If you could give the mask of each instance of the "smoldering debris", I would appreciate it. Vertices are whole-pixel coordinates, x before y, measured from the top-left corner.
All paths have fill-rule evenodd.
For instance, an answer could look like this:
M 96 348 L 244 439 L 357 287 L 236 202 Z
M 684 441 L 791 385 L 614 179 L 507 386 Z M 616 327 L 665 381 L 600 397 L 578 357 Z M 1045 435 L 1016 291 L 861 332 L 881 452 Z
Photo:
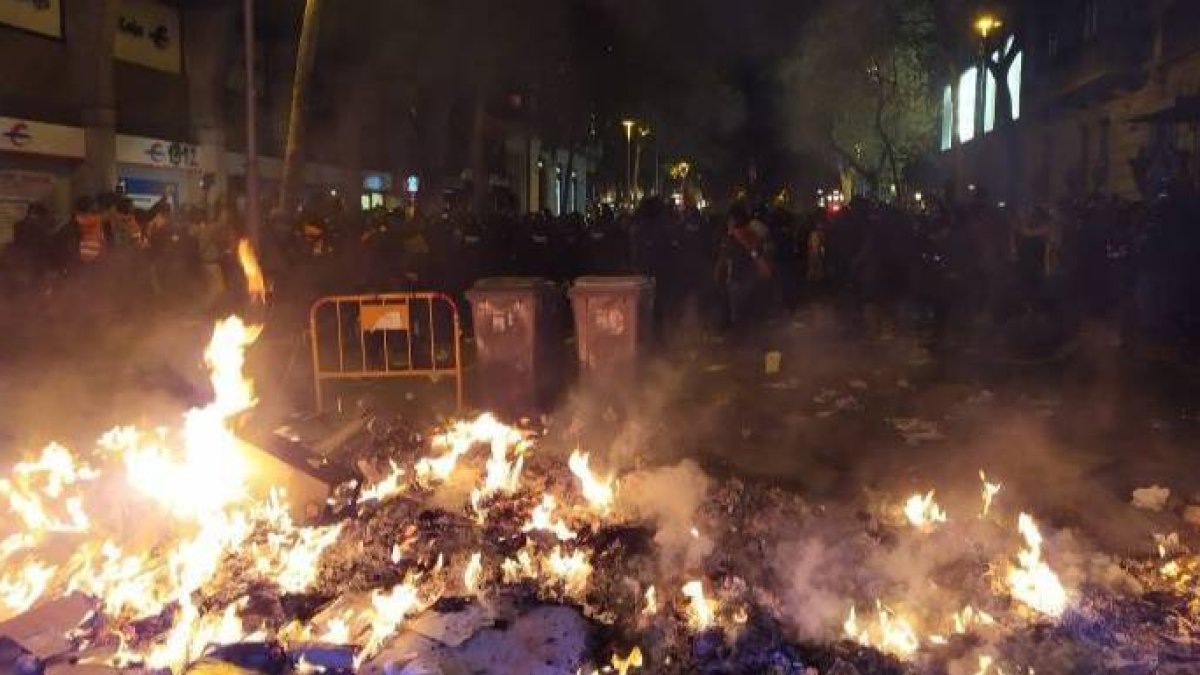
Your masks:
M 622 473 L 601 459 L 572 463 L 538 449 L 536 432 L 521 431 L 502 454 L 489 436 L 455 447 L 457 465 L 434 476 L 430 461 L 449 457 L 436 437 L 375 421 L 369 427 L 406 430 L 347 439 L 345 461 L 366 475 L 339 487 L 326 513 L 312 528 L 338 527 L 335 538 L 312 558 L 312 580 L 296 586 L 264 562 L 279 555 L 280 533 L 264 526 L 222 557 L 215 573 L 195 592 L 195 605 L 204 617 L 230 617 L 238 630 L 201 636 L 207 643 L 188 660 L 193 673 L 223 662 L 261 673 L 319 666 L 329 672 L 436 673 L 546 673 L 639 672 L 630 657 L 636 647 L 643 672 L 832 674 L 1096 672 L 1158 664 L 1163 672 L 1185 672 L 1200 661 L 1200 606 L 1193 601 L 1200 560 L 1174 538 L 1144 558 L 1114 559 L 1097 555 L 1073 537 L 1038 527 L 1000 498 L 985 515 L 981 505 L 952 504 L 946 517 L 918 523 L 901 517 L 905 495 L 880 496 L 880 503 L 859 509 L 813 504 L 795 493 L 737 479 L 715 479 L 690 462 Z M 178 605 L 132 622 L 104 614 L 104 597 L 73 596 L 87 616 L 43 603 L 0 627 L 13 646 L 6 658 L 36 672 L 50 663 L 111 667 L 138 661 L 177 621 Z M 489 473 L 513 470 L 519 460 L 519 479 L 486 491 Z

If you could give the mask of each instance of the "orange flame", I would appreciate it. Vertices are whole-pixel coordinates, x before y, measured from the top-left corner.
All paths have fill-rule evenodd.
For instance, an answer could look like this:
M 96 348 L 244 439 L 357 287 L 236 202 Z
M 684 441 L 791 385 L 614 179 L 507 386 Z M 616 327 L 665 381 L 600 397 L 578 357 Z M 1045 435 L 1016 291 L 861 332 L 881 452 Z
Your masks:
M 642 653 L 639 647 L 635 646 L 631 651 L 627 657 L 622 658 L 618 654 L 614 653 L 611 659 L 611 667 L 620 675 L 626 675 L 633 669 L 643 667 L 643 658 Z
M 706 629 L 713 623 L 715 616 L 715 601 L 706 598 L 702 581 L 698 580 L 691 580 L 682 587 L 682 593 L 690 599 L 688 620 L 691 627 L 694 631 L 702 631 Z
M 1055 573 L 1042 559 L 1041 547 L 1043 538 L 1031 516 L 1025 513 L 1020 513 L 1017 527 L 1025 540 L 1026 548 L 1017 554 L 1018 565 L 1010 566 L 1007 579 L 1012 596 L 1037 612 L 1058 618 L 1064 613 L 1068 600 L 1066 591 Z
M 239 242 L 237 248 L 238 259 L 247 282 L 247 291 L 252 301 L 265 304 L 266 300 L 266 289 L 265 280 L 255 252 L 251 244 L 247 238 L 242 238 Z
M 589 454 L 575 450 L 571 455 L 568 462 L 570 470 L 579 480 L 583 496 L 594 509 L 601 512 L 607 512 L 611 506 L 614 499 L 614 478 L 600 479 L 594 474 L 589 466 Z

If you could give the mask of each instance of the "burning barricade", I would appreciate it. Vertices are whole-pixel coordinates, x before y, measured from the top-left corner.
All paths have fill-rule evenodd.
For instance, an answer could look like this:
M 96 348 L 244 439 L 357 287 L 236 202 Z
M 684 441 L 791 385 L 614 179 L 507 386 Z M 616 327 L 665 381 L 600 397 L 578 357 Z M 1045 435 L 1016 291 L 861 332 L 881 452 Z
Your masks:
M 242 363 L 259 330 L 234 317 L 218 323 L 207 351 L 214 400 L 186 414 L 178 431 L 115 428 L 86 456 L 50 444 L 39 456 L 16 465 L 0 486 L 9 514 L 0 544 L 0 665 L 9 673 L 69 672 L 72 668 L 182 672 L 221 663 L 256 672 L 515 673 L 975 673 L 1056 672 L 1057 664 L 1096 664 L 1101 670 L 1139 655 L 1160 664 L 1190 664 L 1200 605 L 1194 599 L 1198 560 L 1165 539 L 1158 560 L 1125 566 L 1126 594 L 1094 586 L 1085 574 L 1069 585 L 1057 573 L 1055 552 L 1033 517 L 1004 508 L 1000 484 L 983 479 L 982 507 L 961 515 L 940 506 L 932 489 L 897 503 L 891 519 L 862 520 L 810 505 L 781 490 L 710 479 L 692 463 L 623 473 L 579 449 L 564 455 L 544 446 L 537 430 L 512 427 L 489 415 L 451 422 L 410 449 L 360 459 L 365 476 L 335 486 L 320 512 L 304 518 L 286 493 L 270 487 L 253 448 L 235 434 L 235 420 L 256 403 Z M 1147 597 L 1155 597 L 1161 612 L 1148 611 Z

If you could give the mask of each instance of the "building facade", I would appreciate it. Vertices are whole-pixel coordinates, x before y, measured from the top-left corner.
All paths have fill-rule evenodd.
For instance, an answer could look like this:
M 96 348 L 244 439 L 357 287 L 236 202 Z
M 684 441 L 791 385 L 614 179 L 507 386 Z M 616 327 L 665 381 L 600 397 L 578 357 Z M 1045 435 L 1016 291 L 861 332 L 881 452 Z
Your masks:
M 1200 93 L 1200 4 L 1190 0 L 1067 0 L 1057 3 L 1018 2 L 1010 11 L 1018 14 L 1008 23 L 1021 32 L 1019 41 L 1004 35 L 988 48 L 994 56 L 1013 44 L 1019 52 L 1007 75 L 1015 113 L 1011 125 L 997 121 L 997 95 L 994 76 L 980 86 L 978 64 L 967 65 L 959 78 L 944 89 L 941 148 L 943 167 L 962 197 L 973 185 L 1004 201 L 1019 203 L 1047 202 L 1095 193 L 1138 199 L 1153 197 L 1166 183 L 1184 181 L 1195 187 L 1200 174 L 1196 158 L 1200 104 L 1189 113 L 1189 102 Z
M 242 205 L 246 173 L 245 67 L 242 16 L 237 2 L 194 3 L 172 0 L 0 0 L 0 246 L 11 240 L 13 226 L 32 202 L 46 203 L 60 223 L 67 218 L 72 197 L 122 191 L 144 208 L 163 198 L 182 204 L 213 203 L 222 197 Z M 347 207 L 392 206 L 400 200 L 470 182 L 470 124 L 456 124 L 461 111 L 449 106 L 437 131 L 404 127 L 409 101 L 397 107 L 388 89 L 402 86 L 359 64 L 324 62 L 313 78 L 306 147 L 305 187 L 308 195 L 337 195 Z M 560 213 L 585 210 L 590 198 L 588 177 L 597 164 L 591 153 L 567 152 L 542 142 L 533 126 L 498 107 L 487 112 L 484 140 L 489 187 L 508 193 L 503 208 Z M 295 15 L 269 15 L 273 3 L 260 3 L 256 58 L 260 192 L 269 200 L 280 179 L 296 47 Z
M 72 197 L 114 191 L 125 193 L 142 207 L 163 199 L 179 203 L 207 203 L 223 195 L 237 196 L 245 169 L 243 116 L 229 113 L 243 107 L 245 89 L 236 58 L 240 45 L 240 16 L 234 3 L 198 9 L 156 0 L 0 0 L 0 245 L 11 239 L 11 228 L 30 202 L 45 202 L 57 218 L 65 220 Z M 330 161 L 318 154 L 305 171 L 310 190 L 342 191 L 350 203 L 378 203 L 392 192 L 393 176 L 383 167 L 365 171 L 362 160 Z M 262 70 L 289 70 L 289 41 L 264 39 Z M 260 168 L 268 185 L 277 178 L 281 149 L 268 132 Z M 260 128 L 278 128 L 284 100 L 266 101 Z

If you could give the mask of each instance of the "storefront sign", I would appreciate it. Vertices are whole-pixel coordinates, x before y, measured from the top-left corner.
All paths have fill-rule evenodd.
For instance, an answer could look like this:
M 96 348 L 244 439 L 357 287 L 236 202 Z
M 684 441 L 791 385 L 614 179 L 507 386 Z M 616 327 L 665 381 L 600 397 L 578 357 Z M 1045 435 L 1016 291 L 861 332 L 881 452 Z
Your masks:
M 390 174 L 380 173 L 365 173 L 363 183 L 363 190 L 367 192 L 381 193 L 390 191 L 392 186 L 392 180 Z
M 83 129 L 79 128 L 0 116 L 0 151 L 5 151 L 71 158 L 83 158 L 85 154 L 85 138 Z
M 57 38 L 62 38 L 62 15 L 60 0 L 0 0 L 0 23 L 9 25 L 42 35 Z
M 180 19 L 178 9 L 150 0 L 121 0 L 118 15 L 114 51 L 117 59 L 172 73 L 181 73 L 182 67 Z
M 179 189 L 176 183 L 160 181 L 150 179 L 127 177 L 119 177 L 117 188 L 117 192 L 129 198 L 137 208 L 150 209 L 161 200 L 165 199 L 172 207 L 177 206 Z
M 215 171 L 216 166 L 215 159 L 206 149 L 194 144 L 170 141 L 136 136 L 118 135 L 116 139 L 116 158 L 120 163 L 179 169 L 191 171 Z
M 420 187 L 419 177 L 415 175 L 411 175 L 406 178 L 406 191 L 411 194 L 418 194 Z

